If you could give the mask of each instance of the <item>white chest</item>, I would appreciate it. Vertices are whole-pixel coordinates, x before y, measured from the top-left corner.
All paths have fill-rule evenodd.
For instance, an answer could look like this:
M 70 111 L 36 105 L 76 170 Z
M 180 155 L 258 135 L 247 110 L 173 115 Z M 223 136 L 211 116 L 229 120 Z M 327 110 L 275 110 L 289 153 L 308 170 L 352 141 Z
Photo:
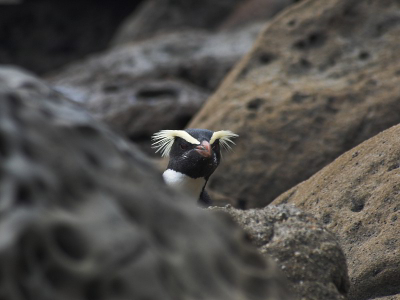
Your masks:
M 200 178 L 194 179 L 179 172 L 169 169 L 167 169 L 163 174 L 164 181 L 170 186 L 175 189 L 180 191 L 191 195 L 194 197 L 199 198 L 201 192 L 206 182 L 204 178 Z

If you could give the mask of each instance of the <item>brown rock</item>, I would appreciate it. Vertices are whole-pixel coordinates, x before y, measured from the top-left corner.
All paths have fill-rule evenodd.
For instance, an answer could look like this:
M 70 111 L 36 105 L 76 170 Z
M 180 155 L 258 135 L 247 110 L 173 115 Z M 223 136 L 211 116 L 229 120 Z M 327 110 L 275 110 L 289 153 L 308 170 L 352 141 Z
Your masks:
M 272 257 L 289 280 L 293 289 L 300 299 L 317 300 L 325 299 L 336 300 L 346 299 L 349 283 L 345 256 L 334 235 L 312 216 L 291 205 L 270 205 L 262 209 L 238 210 L 229 206 L 222 208 L 211 207 L 211 211 L 223 211 L 229 214 L 247 233 L 250 239 L 258 248 L 261 253 L 267 257 Z
M 399 100 L 400 52 L 398 48 L 400 2 L 392 0 L 381 1 L 341 0 L 309 0 L 290 7 L 271 22 L 262 34 L 250 54 L 242 60 L 230 74 L 213 97 L 208 101 L 189 126 L 213 129 L 229 129 L 240 134 L 234 153 L 225 157 L 226 161 L 211 179 L 209 188 L 234 199 L 237 204 L 248 207 L 265 206 L 280 194 L 309 177 L 344 152 L 381 131 L 400 122 L 400 109 Z
M 328 229 L 336 233 L 348 260 L 349 274 L 352 284 L 350 291 L 350 299 L 360 300 L 393 295 L 400 296 L 400 187 L 399 183 L 400 173 L 400 149 L 399 144 L 400 124 L 383 132 L 344 154 L 306 181 L 298 185 L 277 198 L 273 203 L 291 203 L 306 211 L 313 213 L 324 222 Z

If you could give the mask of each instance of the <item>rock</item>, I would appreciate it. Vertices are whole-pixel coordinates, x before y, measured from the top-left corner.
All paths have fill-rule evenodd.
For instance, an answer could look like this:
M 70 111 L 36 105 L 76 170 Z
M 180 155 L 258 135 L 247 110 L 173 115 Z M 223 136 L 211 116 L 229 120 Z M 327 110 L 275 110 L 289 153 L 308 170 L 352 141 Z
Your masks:
M 308 0 L 292 6 L 273 20 L 261 35 L 253 49 L 231 72 L 215 94 L 210 98 L 188 127 L 232 130 L 240 135 L 234 153 L 226 157 L 224 163 L 210 180 L 208 188 L 235 200 L 235 205 L 243 207 L 263 207 L 279 195 L 312 175 L 346 151 L 383 130 L 400 122 L 400 106 L 398 102 L 400 87 L 398 81 L 400 74 L 400 55 L 397 38 L 400 34 L 400 2 L 392 0 L 383 1 L 339 0 Z
M 349 283 L 347 272 L 346 260 L 342 250 L 337 242 L 336 237 L 312 216 L 290 205 L 284 205 L 274 206 L 270 205 L 262 209 L 239 210 L 228 206 L 224 208 L 210 208 L 214 210 L 227 212 L 248 234 L 250 239 L 258 248 L 263 255 L 274 258 L 278 265 L 289 280 L 299 299 L 319 300 L 324 299 L 346 299 Z
M 160 176 L 135 147 L 129 148 L 126 142 L 91 117 L 83 108 L 50 89 L 38 79 L 14 69 L 0 68 L 0 260 L 2 274 L 0 286 L 2 299 L 161 299 L 165 300 L 188 299 L 292 299 L 286 295 L 285 289 L 271 262 L 262 258 L 254 247 L 244 240 L 244 234 L 227 219 L 217 218 L 195 206 L 195 200 L 177 194 L 167 188 Z
M 238 4 L 235 9 L 223 22 L 219 27 L 225 29 L 230 28 L 234 28 L 249 24 L 255 21 L 267 21 L 273 17 L 282 10 L 294 2 L 296 2 L 292 0 L 246 0 L 248 1 L 243 1 Z
M 164 129 L 182 129 L 200 108 L 211 91 L 215 89 L 223 77 L 240 57 L 249 50 L 262 25 L 256 24 L 236 31 L 213 34 L 197 31 L 182 32 L 151 39 L 145 42 L 128 45 L 113 49 L 105 53 L 73 65 L 65 70 L 47 78 L 55 88 L 82 103 L 98 118 L 106 122 L 115 129 L 135 142 L 140 144 L 148 154 L 155 154 L 150 147 L 150 137 L 154 132 Z
M 399 194 L 400 158 L 399 138 L 400 134 L 400 124 L 370 139 L 344 154 L 306 181 L 298 185 L 277 198 L 272 204 L 290 203 L 317 216 L 329 229 L 337 235 L 347 258 L 351 282 L 350 299 L 364 300 L 388 296 L 387 300 L 400 297 L 400 198 Z
M 246 0 L 218 0 L 220 1 L 206 0 L 201 1 L 193 0 L 176 1 L 172 0 L 149 0 L 144 2 L 138 10 L 125 20 L 114 39 L 113 44 L 118 45 L 131 42 L 137 40 L 141 40 L 146 39 L 157 34 L 172 32 L 190 28 L 205 29 L 212 29 L 217 27 L 234 9 L 237 4 Z
M 391 296 L 383 297 L 375 298 L 375 300 L 398 300 L 400 299 L 400 295 L 396 295 L 398 296 Z
M 238 28 L 247 26 L 256 22 L 266 22 L 280 11 L 295 1 L 293 0 L 245 0 L 201 1 L 189 0 L 183 1 L 161 0 L 148 0 L 136 11 L 132 15 L 126 19 L 113 40 L 113 45 L 121 45 L 134 41 L 147 39 L 150 37 L 157 35 L 191 29 L 197 29 L 216 30 Z
M 56 1 L 50 0 L 19 0 L 13 1 L 7 0 L 9 5 L 3 5 L 0 10 L 0 64 L 10 64 L 19 65 L 40 74 L 46 73 L 85 56 L 93 52 L 97 52 L 106 48 L 123 19 L 133 12 L 141 0 L 127 1 L 119 1 L 117 6 L 113 0 L 100 0 L 76 1 L 60 0 Z

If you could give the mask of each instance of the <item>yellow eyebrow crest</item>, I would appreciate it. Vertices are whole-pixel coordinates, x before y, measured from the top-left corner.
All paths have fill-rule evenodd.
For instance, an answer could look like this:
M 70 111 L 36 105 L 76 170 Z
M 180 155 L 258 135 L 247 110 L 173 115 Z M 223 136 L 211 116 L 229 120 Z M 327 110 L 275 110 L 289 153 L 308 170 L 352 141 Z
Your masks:
M 200 144 L 200 142 L 185 131 L 181 130 L 162 130 L 152 135 L 152 139 L 153 143 L 152 142 L 152 147 L 156 149 L 156 153 L 160 151 L 163 157 L 169 156 L 172 146 L 176 137 L 179 137 L 192 144 Z
M 231 148 L 230 144 L 228 143 L 235 144 L 231 139 L 233 138 L 237 138 L 239 135 L 236 134 L 231 131 L 225 130 L 220 130 L 222 131 L 218 131 L 214 132 L 210 140 L 210 144 L 213 144 L 216 140 L 220 140 L 219 141 L 220 146 L 227 150 L 230 150 Z

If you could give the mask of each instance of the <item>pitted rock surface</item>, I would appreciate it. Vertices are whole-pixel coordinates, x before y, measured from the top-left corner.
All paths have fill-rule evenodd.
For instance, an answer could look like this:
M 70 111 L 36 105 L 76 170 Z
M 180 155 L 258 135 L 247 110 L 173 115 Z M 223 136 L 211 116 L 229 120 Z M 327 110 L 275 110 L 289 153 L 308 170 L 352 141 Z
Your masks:
M 142 150 L 154 155 L 154 151 L 150 148 L 150 137 L 154 132 L 164 129 L 183 129 L 215 88 L 237 60 L 249 50 L 262 25 L 256 24 L 236 31 L 213 34 L 197 31 L 188 31 L 162 36 L 139 43 L 131 44 L 121 47 L 112 49 L 105 53 L 90 58 L 86 61 L 74 64 L 65 70 L 48 78 L 51 84 L 74 100 L 81 102 L 98 118 L 106 122 L 116 130 L 142 146 Z
M 364 300 L 387 296 L 383 299 L 395 299 L 400 296 L 400 188 L 399 180 L 400 176 L 400 125 L 397 125 L 368 140 L 344 154 L 306 181 L 293 188 L 280 196 L 273 202 L 274 204 L 291 203 L 306 211 L 312 213 L 322 221 L 330 230 L 336 234 L 348 260 L 349 275 L 351 280 L 350 299 Z
M 242 232 L 225 219 L 217 218 L 195 206 L 195 200 L 175 194 L 163 184 L 161 177 L 134 147 L 130 149 L 125 142 L 101 124 L 93 120 L 87 112 L 75 103 L 64 98 L 33 77 L 14 69 L 0 68 L 0 259 L 1 271 L 0 296 L 4 299 L 75 299 L 90 300 L 113 299 L 172 299 L 255 299 L 291 299 L 281 292 L 283 288 L 270 262 L 262 258 L 250 243 L 246 243 Z
M 206 103 L 188 127 L 232 130 L 240 135 L 234 153 L 225 157 L 225 161 L 211 179 L 208 188 L 234 200 L 232 204 L 244 207 L 263 207 L 279 195 L 312 175 L 346 151 L 383 130 L 400 122 L 400 106 L 398 102 L 400 91 L 400 53 L 398 49 L 400 2 L 393 0 L 325 0 L 307 0 L 292 6 L 273 19 L 260 36 L 253 49 L 233 70 L 215 94 Z
M 283 205 L 275 206 L 271 205 L 261 209 L 238 210 L 229 206 L 222 208 L 212 207 L 212 211 L 223 211 L 229 214 L 247 233 L 252 241 L 263 255 L 274 258 L 280 268 L 290 281 L 292 287 L 300 299 L 318 300 L 325 299 L 346 299 L 349 283 L 345 256 L 334 235 L 312 216 L 290 205 Z

